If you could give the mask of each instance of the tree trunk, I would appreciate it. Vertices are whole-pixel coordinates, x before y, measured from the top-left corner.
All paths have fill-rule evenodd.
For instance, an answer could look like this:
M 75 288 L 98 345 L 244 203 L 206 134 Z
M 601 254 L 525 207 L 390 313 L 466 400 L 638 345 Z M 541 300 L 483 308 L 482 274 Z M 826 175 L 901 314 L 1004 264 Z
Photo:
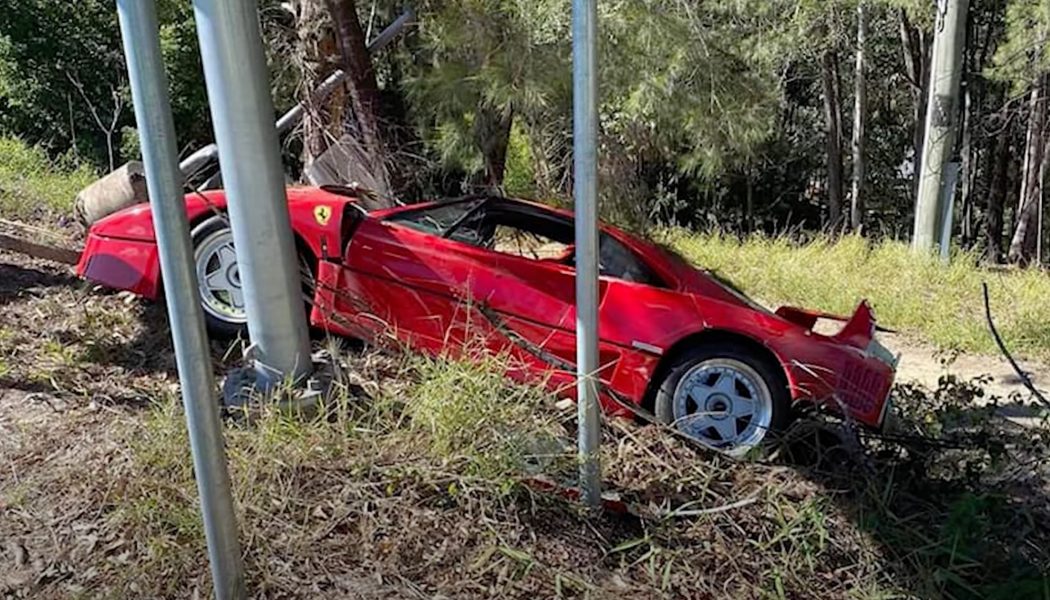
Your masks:
M 827 185 L 829 219 L 829 230 L 836 231 L 841 225 L 843 193 L 843 173 L 840 98 L 839 91 L 837 57 L 835 51 L 826 51 L 822 57 L 822 77 L 825 115 L 826 141 Z
M 1042 76 L 1032 92 L 1026 142 L 1022 183 L 1014 231 L 1009 251 L 1010 262 L 1027 263 L 1033 259 L 1036 248 L 1038 212 L 1043 191 L 1042 187 L 1043 175 L 1045 169 L 1047 121 L 1047 76 Z
M 355 0 L 326 0 L 335 26 L 337 44 L 343 59 L 343 67 L 348 73 L 348 84 L 352 105 L 362 144 L 370 156 L 371 168 L 377 180 L 389 184 L 387 158 L 382 135 L 382 101 L 371 57 L 367 49 L 367 41 L 357 13 Z M 389 189 L 379 192 L 389 193 Z
M 853 232 L 859 233 L 862 228 L 863 200 L 863 191 L 866 173 L 865 151 L 867 110 L 866 61 L 868 25 L 867 7 L 862 0 L 857 6 L 857 41 L 854 83 L 855 90 L 854 103 L 854 122 L 852 136 L 852 175 L 850 227 Z
M 109 166 L 109 173 L 116 169 L 115 161 L 114 140 L 114 131 L 105 131 L 106 142 Z
M 965 248 L 970 249 L 977 245 L 980 234 L 976 229 L 975 215 L 977 205 L 982 194 L 991 195 L 991 189 L 985 186 L 989 179 L 979 175 L 996 170 L 997 153 L 997 136 L 990 135 L 985 107 L 993 105 L 1000 106 L 1006 101 L 1005 96 L 989 88 L 987 80 L 983 77 L 972 75 L 982 71 L 985 67 L 994 41 L 999 39 L 1002 25 L 997 21 L 983 25 L 977 17 L 968 20 L 968 42 L 964 51 L 966 68 L 964 76 L 965 86 L 962 143 L 962 173 L 963 243 Z M 994 12 L 1000 8 L 998 0 L 993 5 Z
M 1001 262 L 1003 255 L 1004 212 L 1005 200 L 1010 185 L 1009 178 L 1010 154 L 1010 128 L 1008 124 L 1004 124 L 995 141 L 995 147 L 991 159 L 992 163 L 991 176 L 989 183 L 985 219 L 985 260 L 995 263 Z
M 901 39 L 907 76 L 912 87 L 913 97 L 913 196 L 917 195 L 919 179 L 920 162 L 923 148 L 928 97 L 930 59 L 929 55 L 931 47 L 930 39 L 922 29 L 912 25 L 903 8 L 898 11 L 899 23 L 899 32 Z
M 345 91 L 342 87 L 331 94 L 325 102 L 317 103 L 312 100 L 313 92 L 322 81 L 335 70 L 339 62 L 338 51 L 329 23 L 327 11 L 322 0 L 302 0 L 298 6 L 296 30 L 303 79 L 305 83 L 300 91 L 306 107 L 303 119 L 303 148 L 302 157 L 304 169 L 308 169 L 315 159 L 327 150 L 330 143 L 342 135 L 343 117 L 342 109 L 345 102 Z
M 973 143 L 972 129 L 973 125 L 972 106 L 973 101 L 971 88 L 966 86 L 964 92 L 962 117 L 961 126 L 962 130 L 961 147 L 961 160 L 960 175 L 961 187 L 962 239 L 964 248 L 971 242 L 971 215 L 972 195 L 974 179 L 976 153 Z
M 478 109 L 474 124 L 475 143 L 482 153 L 485 170 L 486 185 L 494 189 L 502 186 L 505 173 L 507 153 L 513 121 L 513 111 L 509 109 L 494 108 L 483 106 Z

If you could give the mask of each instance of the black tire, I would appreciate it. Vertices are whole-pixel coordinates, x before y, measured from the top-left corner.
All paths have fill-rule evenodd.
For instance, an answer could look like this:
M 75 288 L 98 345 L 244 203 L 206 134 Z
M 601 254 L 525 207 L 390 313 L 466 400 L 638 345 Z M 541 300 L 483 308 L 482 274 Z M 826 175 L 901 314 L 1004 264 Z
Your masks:
M 691 393 L 681 390 L 685 395 L 680 401 L 686 408 L 679 405 L 679 416 L 691 414 L 688 408 L 691 402 L 698 409 L 689 422 L 693 429 L 705 429 L 708 434 L 698 434 L 682 424 L 688 420 L 684 416 L 678 426 L 679 430 L 706 445 L 727 454 L 741 456 L 758 447 L 766 445 L 785 429 L 791 418 L 791 400 L 785 377 L 780 367 L 738 342 L 707 342 L 689 349 L 676 358 L 667 371 L 655 395 L 654 408 L 657 419 L 664 424 L 676 425 L 675 405 L 676 395 L 685 378 L 692 373 L 699 378 L 719 376 L 718 372 L 735 373 L 741 377 L 740 382 L 733 380 L 732 385 L 742 396 L 736 400 L 745 400 L 756 393 L 755 404 L 765 406 L 762 394 L 768 394 L 769 424 L 763 427 L 754 415 L 754 426 L 748 421 L 738 439 L 743 445 L 720 443 L 713 439 L 718 432 L 714 427 L 704 428 L 708 416 L 732 410 L 725 405 L 701 410 Z M 740 418 L 734 417 L 719 417 L 719 421 L 732 419 L 735 431 L 741 429 Z M 703 401 L 722 404 L 721 396 L 713 392 Z M 732 407 L 732 400 L 727 397 L 726 401 Z
M 204 316 L 206 328 L 211 338 L 228 339 L 239 337 L 247 337 L 247 325 L 245 316 L 223 315 L 223 303 L 218 293 L 213 293 L 211 298 L 206 297 L 203 288 L 205 284 L 203 273 L 209 267 L 201 262 L 209 259 L 216 247 L 223 245 L 228 239 L 232 244 L 232 234 L 226 215 L 217 214 L 207 218 L 192 229 L 191 236 L 194 252 L 194 264 L 199 286 L 198 295 Z M 213 264 L 216 259 L 210 258 Z
M 203 286 L 198 290 L 198 295 L 205 319 L 206 328 L 210 336 L 216 339 L 248 338 L 246 317 L 242 314 L 235 316 L 229 311 L 223 309 L 221 299 L 212 294 L 211 298 L 205 297 Z M 199 286 L 203 283 L 202 270 L 207 268 L 200 262 L 206 258 L 202 254 L 211 252 L 216 245 L 228 241 L 232 242 L 232 235 L 227 216 L 223 214 L 216 214 L 197 224 L 190 232 L 194 251 L 194 262 L 197 273 Z M 303 284 L 304 294 L 312 300 L 312 295 L 316 270 L 316 259 L 300 247 L 297 251 Z M 309 312 L 311 302 L 304 298 L 305 309 Z M 239 288 L 239 275 L 237 281 Z

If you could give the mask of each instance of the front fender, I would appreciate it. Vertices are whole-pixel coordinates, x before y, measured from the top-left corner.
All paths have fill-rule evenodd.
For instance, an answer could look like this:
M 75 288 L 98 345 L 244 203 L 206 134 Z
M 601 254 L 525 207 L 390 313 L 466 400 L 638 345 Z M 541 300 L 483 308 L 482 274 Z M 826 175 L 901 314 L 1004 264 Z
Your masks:
M 156 238 L 152 214 L 149 204 L 141 203 L 112 214 L 92 224 L 88 232 L 104 238 L 147 242 L 155 242 Z M 184 199 L 188 219 L 191 224 L 202 220 L 209 212 L 226 210 L 225 193 L 220 190 L 186 195 Z
M 318 260 L 332 260 L 337 262 L 341 260 L 344 243 L 349 240 L 342 240 L 344 222 L 348 208 L 355 203 L 354 199 L 311 188 L 288 190 L 289 202 L 289 214 L 293 231 Z
M 295 234 L 316 257 L 337 259 L 341 253 L 341 228 L 345 207 L 356 202 L 353 198 L 332 194 L 316 188 L 292 188 L 287 190 L 290 223 Z M 108 216 L 91 226 L 90 232 L 103 238 L 152 242 L 156 239 L 152 215 L 148 204 L 139 204 Z M 223 189 L 185 195 L 184 200 L 188 219 L 191 224 L 198 223 L 216 211 L 227 212 L 227 201 Z

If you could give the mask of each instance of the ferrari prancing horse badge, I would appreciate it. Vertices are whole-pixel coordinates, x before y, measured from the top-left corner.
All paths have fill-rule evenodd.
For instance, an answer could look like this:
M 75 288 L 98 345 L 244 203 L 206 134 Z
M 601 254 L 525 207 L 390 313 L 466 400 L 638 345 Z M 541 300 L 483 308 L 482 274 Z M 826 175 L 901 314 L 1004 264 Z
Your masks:
M 332 216 L 332 210 L 330 206 L 324 205 L 320 205 L 315 207 L 313 212 L 315 219 L 319 225 L 326 226 Z

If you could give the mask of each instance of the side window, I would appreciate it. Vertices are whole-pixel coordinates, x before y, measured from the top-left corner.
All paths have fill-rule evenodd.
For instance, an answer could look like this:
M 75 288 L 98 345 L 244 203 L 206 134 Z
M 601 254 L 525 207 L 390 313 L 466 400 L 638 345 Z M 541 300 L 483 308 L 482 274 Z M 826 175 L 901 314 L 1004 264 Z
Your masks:
M 572 242 L 561 241 L 540 233 L 519 228 L 511 225 L 501 224 L 495 224 L 493 231 L 490 248 L 495 251 L 534 260 L 561 262 L 572 260 Z
M 531 209 L 503 206 L 484 198 L 452 202 L 398 213 L 388 217 L 387 221 L 435 235 L 502 253 L 532 260 L 551 262 L 575 266 L 574 230 L 572 220 Z M 636 254 L 611 235 L 604 233 L 600 234 L 599 263 L 601 275 L 641 284 L 664 287 L 663 283 Z
M 665 287 L 660 280 L 632 251 L 610 235 L 604 233 L 600 235 L 599 252 L 600 274 L 635 283 L 639 283 L 656 287 Z

